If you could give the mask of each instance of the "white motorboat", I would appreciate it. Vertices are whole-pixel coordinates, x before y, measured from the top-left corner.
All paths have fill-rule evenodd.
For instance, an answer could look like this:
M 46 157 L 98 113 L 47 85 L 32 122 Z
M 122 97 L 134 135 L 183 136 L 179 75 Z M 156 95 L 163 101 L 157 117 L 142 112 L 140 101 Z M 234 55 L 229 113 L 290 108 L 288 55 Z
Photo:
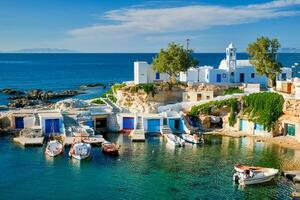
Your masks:
M 204 142 L 202 137 L 201 139 L 197 134 L 189 135 L 191 134 L 182 134 L 182 138 L 187 142 L 194 144 L 199 144 Z
M 267 182 L 272 180 L 278 173 L 278 169 L 250 166 L 235 165 L 234 167 L 236 171 L 236 172 L 233 176 L 233 180 L 237 183 L 243 185 L 257 184 Z
M 181 138 L 173 134 L 164 134 L 165 138 L 166 138 L 168 143 L 172 144 L 172 145 L 181 147 L 185 145 L 185 141 Z
M 74 158 L 78 160 L 82 160 L 90 157 L 91 153 L 91 145 L 86 143 L 80 142 L 76 142 L 78 143 L 74 143 L 71 148 L 69 152 L 69 156 Z
M 47 154 L 49 156 L 54 157 L 62 153 L 63 151 L 63 147 L 62 143 L 61 143 L 57 140 L 52 140 L 50 141 L 49 141 L 46 147 L 45 154 Z

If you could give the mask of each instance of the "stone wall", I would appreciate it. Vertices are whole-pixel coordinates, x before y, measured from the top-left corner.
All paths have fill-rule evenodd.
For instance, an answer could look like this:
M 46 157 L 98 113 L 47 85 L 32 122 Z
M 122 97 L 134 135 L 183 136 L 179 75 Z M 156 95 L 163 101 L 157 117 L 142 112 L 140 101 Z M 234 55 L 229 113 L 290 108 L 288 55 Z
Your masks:
M 294 99 L 286 99 L 283 107 L 283 111 L 285 114 L 297 117 L 300 117 L 300 100 Z

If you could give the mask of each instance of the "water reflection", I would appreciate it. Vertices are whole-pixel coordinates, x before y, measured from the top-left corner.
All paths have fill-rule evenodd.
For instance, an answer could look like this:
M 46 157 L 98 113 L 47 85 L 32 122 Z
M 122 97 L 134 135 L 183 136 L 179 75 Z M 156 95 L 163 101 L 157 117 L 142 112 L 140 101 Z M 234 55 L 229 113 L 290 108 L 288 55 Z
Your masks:
M 188 145 L 182 148 L 175 147 L 163 141 L 161 137 L 148 137 L 145 143 L 139 143 L 131 142 L 127 135 L 109 134 L 104 137 L 113 142 L 118 142 L 121 146 L 119 157 L 113 158 L 102 153 L 99 147 L 94 147 L 92 151 L 92 160 L 88 161 L 84 160 L 80 161 L 68 158 L 68 149 L 66 149 L 64 155 L 53 158 L 46 157 L 43 152 L 44 148 L 12 148 L 13 144 L 4 143 L 0 147 L 3 153 L 8 149 L 1 158 L 0 169 L 11 177 L 15 170 L 9 172 L 5 171 L 11 168 L 5 165 L 20 166 L 30 173 L 43 174 L 39 180 L 30 175 L 31 182 L 37 182 L 50 183 L 58 177 L 63 177 L 56 187 L 62 189 L 69 198 L 79 199 L 69 191 L 83 190 L 94 195 L 100 196 L 107 192 L 114 199 L 147 199 L 155 197 L 161 199 L 179 198 L 186 199 L 289 199 L 289 195 L 294 189 L 292 183 L 283 178 L 279 177 L 273 182 L 266 184 L 241 188 L 232 183 L 233 164 L 240 163 L 285 169 L 299 169 L 300 152 L 264 142 L 258 142 L 251 138 L 235 138 L 215 136 L 205 136 L 205 144 L 200 146 Z M 47 193 L 46 187 L 38 187 L 40 193 Z M 3 182 L 13 185 L 10 179 L 3 177 Z M 11 191 L 7 187 L 5 191 L 0 189 L 0 193 Z M 54 192 L 55 188 L 49 186 Z M 45 167 L 45 164 L 52 167 Z M 9 149 L 8 145 L 12 145 Z M 18 178 L 15 179 L 20 182 Z

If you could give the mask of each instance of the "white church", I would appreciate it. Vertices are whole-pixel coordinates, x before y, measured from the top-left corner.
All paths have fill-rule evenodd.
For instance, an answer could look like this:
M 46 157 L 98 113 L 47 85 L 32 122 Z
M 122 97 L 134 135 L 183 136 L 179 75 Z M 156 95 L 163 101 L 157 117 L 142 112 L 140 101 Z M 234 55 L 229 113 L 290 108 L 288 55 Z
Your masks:
M 203 83 L 219 84 L 242 83 L 258 83 L 263 86 L 267 86 L 267 82 L 268 80 L 266 76 L 262 76 L 257 74 L 255 68 L 251 65 L 249 60 L 237 60 L 236 49 L 231 42 L 226 49 L 226 58 L 221 61 L 219 67 L 215 68 L 211 66 L 200 66 L 195 68 L 191 68 L 186 71 L 188 72 L 181 72 L 178 80 L 182 82 Z M 169 76 L 166 74 L 161 74 L 157 72 L 153 71 L 152 66 L 145 62 L 134 62 L 134 80 L 135 84 L 146 83 L 150 83 L 164 81 L 169 79 Z M 287 80 L 292 78 L 292 68 L 283 67 L 281 69 L 281 73 L 277 75 L 277 80 Z

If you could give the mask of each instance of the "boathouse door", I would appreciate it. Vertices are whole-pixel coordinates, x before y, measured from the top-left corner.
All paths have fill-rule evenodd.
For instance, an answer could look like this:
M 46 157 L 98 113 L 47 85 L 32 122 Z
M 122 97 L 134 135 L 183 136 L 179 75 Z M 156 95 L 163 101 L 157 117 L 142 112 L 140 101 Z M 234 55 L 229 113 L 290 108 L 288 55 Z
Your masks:
M 134 129 L 134 118 L 132 117 L 123 117 L 123 129 L 127 130 L 131 130 Z
M 148 132 L 153 133 L 159 133 L 160 131 L 160 119 L 148 119 Z
M 59 119 L 46 119 L 45 122 L 45 132 L 48 136 L 51 133 L 58 133 L 60 132 L 59 123 Z
M 247 131 L 247 120 L 241 119 L 240 120 L 240 131 Z
M 23 129 L 24 127 L 24 118 L 22 117 L 15 117 L 15 128 L 18 129 Z

